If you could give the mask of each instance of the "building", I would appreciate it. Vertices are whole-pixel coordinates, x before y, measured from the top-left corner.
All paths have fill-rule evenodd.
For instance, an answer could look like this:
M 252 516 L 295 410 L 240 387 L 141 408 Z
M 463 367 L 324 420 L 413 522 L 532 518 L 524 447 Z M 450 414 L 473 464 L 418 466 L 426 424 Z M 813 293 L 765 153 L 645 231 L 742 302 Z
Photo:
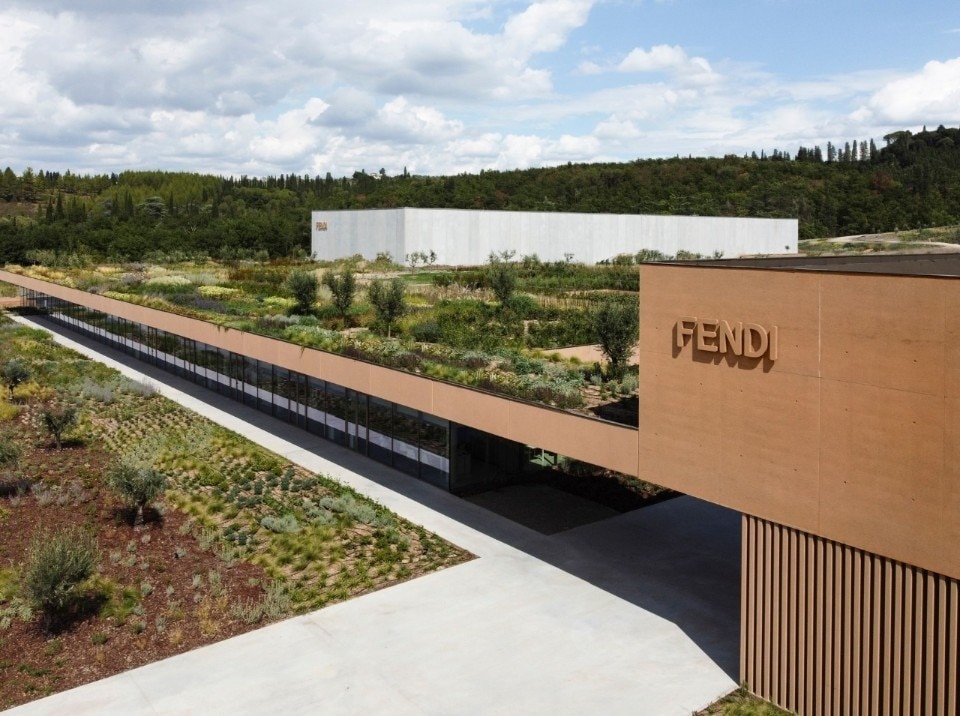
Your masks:
M 866 259 L 773 259 L 640 266 L 640 427 L 636 429 L 349 359 L 64 287 L 4 271 L 0 278 L 23 287 L 27 302 L 49 312 L 53 320 L 423 479 L 456 492 L 499 475 L 521 473 L 538 450 L 552 451 L 664 485 L 742 512 L 741 678 L 754 692 L 800 714 L 957 714 L 960 703 L 960 258 L 927 256 Z
M 658 251 L 672 257 L 683 251 L 708 257 L 797 253 L 798 220 L 650 215 L 630 215 L 402 208 L 398 209 L 312 211 L 312 251 L 319 260 L 330 260 L 360 254 L 369 260 L 384 252 L 400 262 L 413 253 L 434 254 L 439 265 L 479 265 L 487 262 L 490 253 L 513 252 L 517 258 L 536 254 L 541 261 L 570 261 L 593 264 L 624 254 L 633 256 L 642 250 Z

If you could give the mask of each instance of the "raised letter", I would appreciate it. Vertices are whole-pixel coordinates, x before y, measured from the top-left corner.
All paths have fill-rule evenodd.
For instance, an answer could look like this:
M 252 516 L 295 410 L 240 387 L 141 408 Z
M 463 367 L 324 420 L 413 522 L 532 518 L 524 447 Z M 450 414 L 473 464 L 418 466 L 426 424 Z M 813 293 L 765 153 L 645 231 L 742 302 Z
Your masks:
M 743 326 L 742 336 L 743 340 L 743 355 L 750 358 L 758 358 L 762 356 L 766 353 L 768 346 L 768 337 L 766 329 L 757 324 L 748 323 Z M 754 334 L 760 339 L 757 345 L 754 339 Z
M 722 354 L 732 350 L 735 355 L 739 356 L 743 354 L 743 323 L 737 323 L 733 329 L 725 319 L 720 322 L 719 343 L 719 349 Z
M 772 362 L 778 359 L 778 327 L 774 325 L 769 329 L 769 357 Z
M 685 338 L 693 335 L 694 330 L 693 325 L 696 325 L 697 321 L 696 317 L 681 317 L 677 322 L 675 330 L 676 330 L 676 347 L 679 349 L 683 349 L 685 342 Z M 692 326 L 688 327 L 687 324 L 693 324 Z
M 698 322 L 696 334 L 696 346 L 698 350 L 709 352 L 718 352 L 718 346 L 714 343 L 706 343 L 707 339 L 715 340 L 717 337 L 717 332 L 718 320 L 703 320 Z

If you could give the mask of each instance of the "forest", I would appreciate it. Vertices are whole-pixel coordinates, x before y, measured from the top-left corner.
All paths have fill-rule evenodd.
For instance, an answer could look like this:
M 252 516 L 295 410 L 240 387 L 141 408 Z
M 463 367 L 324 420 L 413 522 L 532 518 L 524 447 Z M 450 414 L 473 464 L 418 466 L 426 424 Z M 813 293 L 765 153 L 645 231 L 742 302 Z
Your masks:
M 558 167 L 439 176 L 357 171 L 350 177 L 281 175 L 262 178 L 218 176 L 158 171 L 133 171 L 96 175 L 27 168 L 19 175 L 8 166 L 0 176 L 0 263 L 28 263 L 28 252 L 39 250 L 110 260 L 140 260 L 160 253 L 222 258 L 304 256 L 309 250 L 310 210 L 415 207 L 608 213 L 630 213 L 799 218 L 800 239 L 807 239 L 960 224 L 960 129 L 940 127 L 934 130 L 894 132 L 883 137 L 883 146 L 864 140 L 800 149 L 794 154 L 778 150 L 740 157 L 647 159 L 621 163 L 568 164 Z

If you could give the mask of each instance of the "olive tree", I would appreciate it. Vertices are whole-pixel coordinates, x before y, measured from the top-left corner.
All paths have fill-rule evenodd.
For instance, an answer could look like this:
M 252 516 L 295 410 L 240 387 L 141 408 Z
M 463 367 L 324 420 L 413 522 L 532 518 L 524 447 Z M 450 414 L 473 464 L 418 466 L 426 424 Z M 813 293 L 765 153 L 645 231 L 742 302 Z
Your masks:
M 144 509 L 165 492 L 167 485 L 167 478 L 160 472 L 152 468 L 142 467 L 121 461 L 112 467 L 107 474 L 107 485 L 136 510 L 134 524 L 142 522 Z
M 13 400 L 15 388 L 22 383 L 30 379 L 31 375 L 29 368 L 20 360 L 15 358 L 7 361 L 0 373 L 0 377 L 9 390 L 10 399 Z
M 43 423 L 47 430 L 54 438 L 58 450 L 62 449 L 62 437 L 65 432 L 77 423 L 77 413 L 75 408 L 71 406 L 58 407 L 54 406 L 43 411 L 42 416 Z
M 406 311 L 406 306 L 404 298 L 406 289 L 405 284 L 400 278 L 396 277 L 387 282 L 379 279 L 372 281 L 368 289 L 368 296 L 374 307 L 378 320 L 386 326 L 388 338 L 391 336 L 391 327 Z
M 609 372 L 612 378 L 621 377 L 638 339 L 639 317 L 636 305 L 614 301 L 604 301 L 594 312 L 592 318 L 593 328 L 602 350 L 609 362 Z
M 36 535 L 28 548 L 22 574 L 23 592 L 31 606 L 43 611 L 45 628 L 49 628 L 54 618 L 61 615 L 70 604 L 78 586 L 94 573 L 98 559 L 98 551 L 94 538 L 83 529 L 74 526 L 55 532 L 43 532 Z

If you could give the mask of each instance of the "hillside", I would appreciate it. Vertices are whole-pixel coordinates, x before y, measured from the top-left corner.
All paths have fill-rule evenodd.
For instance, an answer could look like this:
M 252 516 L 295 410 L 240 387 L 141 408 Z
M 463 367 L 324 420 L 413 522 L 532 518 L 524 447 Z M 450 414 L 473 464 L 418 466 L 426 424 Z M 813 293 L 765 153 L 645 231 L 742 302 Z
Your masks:
M 397 206 L 619 213 L 686 214 L 729 216 L 797 217 L 801 240 L 960 224 L 960 129 L 939 128 L 933 131 L 897 132 L 886 136 L 880 149 L 871 142 L 845 142 L 843 147 L 800 149 L 795 156 L 779 151 L 746 157 L 657 159 L 615 164 L 569 164 L 561 167 L 433 177 L 356 172 L 351 177 L 289 176 L 258 178 L 141 171 L 92 176 L 28 169 L 18 176 L 8 167 L 0 177 L 0 262 L 24 262 L 32 249 L 87 253 L 104 257 L 138 259 L 152 252 L 201 253 L 226 258 L 266 251 L 271 256 L 290 255 L 309 248 L 309 211 L 316 209 L 380 208 Z

